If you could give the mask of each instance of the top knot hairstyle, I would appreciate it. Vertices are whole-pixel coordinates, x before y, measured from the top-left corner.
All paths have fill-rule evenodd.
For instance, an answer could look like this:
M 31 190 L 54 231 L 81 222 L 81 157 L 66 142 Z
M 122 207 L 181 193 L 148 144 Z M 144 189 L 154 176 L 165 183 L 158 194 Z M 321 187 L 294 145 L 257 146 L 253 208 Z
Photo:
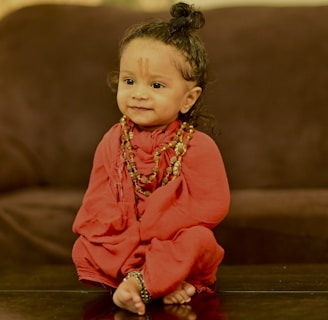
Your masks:
M 202 28 L 205 23 L 205 19 L 203 15 L 200 11 L 195 11 L 192 6 L 184 3 L 178 3 L 172 7 L 170 13 L 173 18 L 169 22 L 173 28 L 172 31 L 191 32 Z
M 174 47 L 184 55 L 188 64 L 179 66 L 183 78 L 187 81 L 193 81 L 204 90 L 207 82 L 208 75 L 207 64 L 207 54 L 205 49 L 203 43 L 196 34 L 196 31 L 202 28 L 206 22 L 202 12 L 194 9 L 194 6 L 181 2 L 172 6 L 170 13 L 172 17 L 169 21 L 154 21 L 132 26 L 126 33 L 120 43 L 119 51 L 120 57 L 127 46 L 132 40 L 139 38 L 145 38 L 155 40 Z M 202 110 L 201 99 L 199 98 L 193 107 L 185 114 L 179 114 L 179 119 L 197 127 L 199 124 L 200 117 L 204 120 L 211 118 L 211 116 L 205 114 Z M 117 79 L 112 79 L 111 84 L 112 89 L 117 89 Z

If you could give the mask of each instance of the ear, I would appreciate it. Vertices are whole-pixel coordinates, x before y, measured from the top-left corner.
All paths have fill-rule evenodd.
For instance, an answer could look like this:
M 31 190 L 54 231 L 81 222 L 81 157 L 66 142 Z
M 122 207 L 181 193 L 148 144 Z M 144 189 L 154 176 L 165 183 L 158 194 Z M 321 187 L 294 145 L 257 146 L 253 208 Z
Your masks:
M 198 86 L 195 86 L 197 87 L 193 87 L 190 91 L 189 90 L 186 94 L 182 105 L 180 109 L 180 112 L 183 114 L 187 113 L 192 107 L 194 105 L 201 94 L 202 92 L 202 88 Z

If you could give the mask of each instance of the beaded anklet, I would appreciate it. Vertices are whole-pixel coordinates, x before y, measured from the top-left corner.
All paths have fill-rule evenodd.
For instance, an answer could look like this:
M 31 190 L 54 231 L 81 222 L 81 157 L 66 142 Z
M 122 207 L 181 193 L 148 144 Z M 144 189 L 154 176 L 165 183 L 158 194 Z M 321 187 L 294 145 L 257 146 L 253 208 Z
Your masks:
M 137 280 L 140 291 L 141 298 L 143 302 L 144 303 L 146 304 L 151 302 L 152 300 L 152 298 L 150 294 L 146 288 L 144 282 L 143 277 L 141 271 L 131 271 L 133 272 L 129 272 L 125 278 L 122 280 L 125 281 L 132 277 L 136 279 Z

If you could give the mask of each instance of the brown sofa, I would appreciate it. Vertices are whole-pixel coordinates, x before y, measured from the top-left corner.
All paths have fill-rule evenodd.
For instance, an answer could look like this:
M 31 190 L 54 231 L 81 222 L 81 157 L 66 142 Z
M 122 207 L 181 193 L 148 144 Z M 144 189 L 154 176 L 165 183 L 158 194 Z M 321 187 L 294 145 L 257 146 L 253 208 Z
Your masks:
M 305 263 L 328 262 L 328 6 L 316 7 L 242 7 L 217 9 L 205 12 L 207 23 L 201 34 L 209 52 L 211 79 L 205 95 L 205 101 L 210 111 L 216 115 L 219 134 L 215 137 L 224 157 L 232 191 L 231 209 L 227 218 L 216 230 L 217 238 L 226 250 L 225 264 L 264 263 Z M 70 252 L 75 237 L 71 230 L 71 225 L 86 188 L 96 145 L 107 129 L 119 119 L 114 96 L 105 84 L 108 71 L 117 70 L 117 47 L 124 30 L 130 25 L 154 16 L 167 17 L 166 13 L 151 14 L 108 7 L 93 7 L 54 5 L 40 5 L 22 9 L 2 19 L 0 23 L 0 233 L 1 263 L 71 263 Z

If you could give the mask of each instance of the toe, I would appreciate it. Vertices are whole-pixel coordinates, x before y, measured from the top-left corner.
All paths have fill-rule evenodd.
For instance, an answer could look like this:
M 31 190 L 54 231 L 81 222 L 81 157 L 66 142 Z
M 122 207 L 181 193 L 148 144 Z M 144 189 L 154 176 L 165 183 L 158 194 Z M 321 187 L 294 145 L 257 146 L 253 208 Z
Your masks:
M 183 289 L 189 297 L 193 296 L 196 292 L 196 288 L 192 285 L 186 282 L 183 285 Z

